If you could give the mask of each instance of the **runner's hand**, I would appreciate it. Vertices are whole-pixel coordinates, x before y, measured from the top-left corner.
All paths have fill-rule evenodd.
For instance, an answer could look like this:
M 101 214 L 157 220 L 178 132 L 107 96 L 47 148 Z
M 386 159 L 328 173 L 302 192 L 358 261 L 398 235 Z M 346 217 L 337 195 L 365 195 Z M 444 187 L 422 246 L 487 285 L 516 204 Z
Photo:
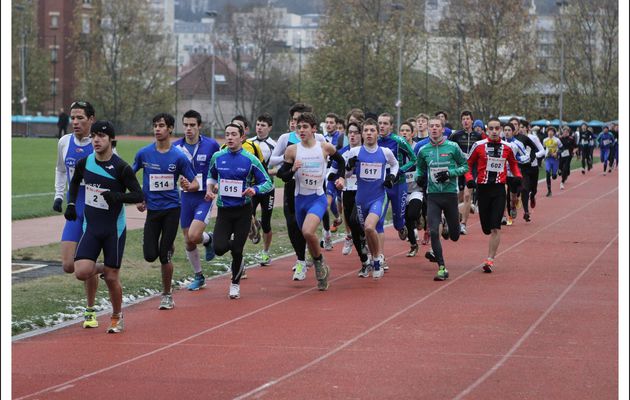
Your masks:
M 256 191 L 254 188 L 250 187 L 248 187 L 244 192 L 243 190 L 242 195 L 248 197 L 253 197 L 255 194 L 256 196 Z
M 345 180 L 343 177 L 339 177 L 335 182 L 335 185 L 336 189 L 340 190 L 344 190 L 343 189 L 345 185 Z
M 355 166 L 358 159 L 358 158 L 359 157 L 355 156 L 351 158 L 347 162 L 345 170 L 349 171 L 353 170 Z
M 383 184 L 384 186 L 385 187 L 389 189 L 393 188 L 395 179 L 396 179 L 395 175 L 391 174 L 388 174 Z
M 64 214 L 65 219 L 69 221 L 74 221 L 78 218 L 77 217 L 75 206 L 75 205 L 71 203 L 67 205 L 66 210 Z
M 102 193 L 102 197 L 103 197 L 105 201 L 110 207 L 120 202 L 122 193 L 118 192 L 107 191 Z
M 54 201 L 52 208 L 55 211 L 60 213 L 63 212 L 62 205 L 62 198 L 56 198 Z
M 424 175 L 419 175 L 421 176 L 417 176 L 415 180 L 418 185 L 420 188 L 424 188 L 426 185 L 427 181 L 427 177 Z
M 143 212 L 146 210 L 146 202 L 144 201 L 141 203 L 136 204 L 138 211 Z
M 437 182 L 440 183 L 442 183 L 448 181 L 450 177 L 450 175 L 448 171 L 441 171 L 437 173 L 435 177 Z
M 477 186 L 476 180 L 472 179 L 466 182 L 466 184 L 467 188 L 472 189 L 476 188 Z

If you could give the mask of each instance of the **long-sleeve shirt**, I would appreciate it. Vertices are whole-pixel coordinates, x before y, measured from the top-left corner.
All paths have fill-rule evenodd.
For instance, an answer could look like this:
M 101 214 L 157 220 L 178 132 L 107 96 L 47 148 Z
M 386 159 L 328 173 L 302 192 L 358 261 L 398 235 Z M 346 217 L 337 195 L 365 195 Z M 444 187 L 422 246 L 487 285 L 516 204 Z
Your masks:
M 478 174 L 476 179 L 477 184 L 506 184 L 508 164 L 510 170 L 515 177 L 522 177 L 518 164 L 511 147 L 507 142 L 499 140 L 492 142 L 489 138 L 484 140 L 476 142 L 472 149 L 468 161 L 468 165 L 470 169 L 466 174 L 466 182 L 473 179 L 472 170 L 476 164 Z
M 284 159 L 284 154 L 288 146 L 301 142 L 299 137 L 294 131 L 292 132 L 286 133 L 280 136 L 272 153 L 268 163 L 269 168 L 273 167 L 282 163 Z M 319 142 L 324 142 L 326 141 L 323 135 L 319 134 L 315 134 L 315 139 Z
M 458 186 L 457 177 L 466 173 L 469 167 L 466 161 L 466 157 L 457 144 L 443 138 L 439 143 L 430 142 L 419 148 L 417 159 L 416 177 L 428 175 L 428 182 L 427 193 L 458 193 Z M 443 171 L 448 171 L 449 175 L 449 179 L 444 182 L 438 182 L 436 178 L 437 174 Z
M 58 142 L 58 151 L 55 175 L 55 199 L 59 198 L 63 199 L 67 183 L 71 181 L 77 162 L 81 159 L 92 153 L 93 149 L 90 138 L 86 136 L 79 141 L 74 134 L 66 134 Z M 83 203 L 83 193 L 81 188 L 77 201 Z
M 396 158 L 399 164 L 399 171 L 402 173 L 396 183 L 405 183 L 405 178 L 404 174 L 416 163 L 416 157 L 411 146 L 407 143 L 405 139 L 394 133 L 388 133 L 390 134 L 378 137 L 378 146 L 389 148 Z

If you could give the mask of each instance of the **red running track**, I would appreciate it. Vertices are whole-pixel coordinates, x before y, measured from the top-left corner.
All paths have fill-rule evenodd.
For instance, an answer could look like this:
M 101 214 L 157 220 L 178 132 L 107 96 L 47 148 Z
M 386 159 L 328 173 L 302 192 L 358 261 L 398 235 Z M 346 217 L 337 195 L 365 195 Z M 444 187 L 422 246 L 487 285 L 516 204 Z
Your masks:
M 357 278 L 357 255 L 340 256 L 340 245 L 325 255 L 333 269 L 330 291 L 317 292 L 312 270 L 304 283 L 291 281 L 292 257 L 274 261 L 270 267 L 249 269 L 249 279 L 242 282 L 241 300 L 227 300 L 228 280 L 225 276 L 208 282 L 207 288 L 198 292 L 175 292 L 176 308 L 171 311 L 157 311 L 158 298 L 125 309 L 126 332 L 118 335 L 104 334 L 109 318 L 100 318 L 101 328 L 83 331 L 79 324 L 12 343 L 13 398 L 23 399 L 182 399 L 325 399 L 616 399 L 618 387 L 618 185 L 616 173 L 606 176 L 573 174 L 565 191 L 555 190 L 552 198 L 544 198 L 544 183 L 530 224 L 519 217 L 513 226 L 502 228 L 502 241 L 494 274 L 482 274 L 479 265 L 486 255 L 487 238 L 481 234 L 475 214 L 469 222 L 469 234 L 458 241 L 443 244 L 451 278 L 445 282 L 432 281 L 436 267 L 421 256 L 405 258 L 408 247 L 391 228 L 386 231 L 386 252 L 391 268 L 381 281 Z

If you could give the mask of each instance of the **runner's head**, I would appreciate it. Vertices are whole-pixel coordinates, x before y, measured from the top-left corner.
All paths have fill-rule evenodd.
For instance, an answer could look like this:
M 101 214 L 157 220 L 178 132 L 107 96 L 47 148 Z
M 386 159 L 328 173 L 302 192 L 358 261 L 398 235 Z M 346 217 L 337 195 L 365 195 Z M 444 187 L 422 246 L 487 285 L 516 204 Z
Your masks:
M 194 110 L 189 110 L 183 114 L 182 121 L 184 128 L 185 137 L 187 142 L 191 144 L 198 143 L 200 131 L 202 123 L 202 118 L 200 113 Z
M 355 147 L 362 144 L 361 125 L 356 122 L 350 122 L 347 127 L 347 133 L 349 142 L 351 147 Z
M 489 119 L 487 126 L 487 133 L 489 140 L 494 141 L 499 141 L 500 139 L 501 127 L 501 123 L 498 118 L 492 118 Z
M 439 118 L 442 122 L 442 127 L 444 128 L 448 120 L 448 116 L 446 112 L 442 110 L 438 111 L 434 114 L 434 115 Z
M 167 113 L 159 113 L 154 116 L 152 120 L 153 126 L 153 132 L 155 137 L 157 141 L 168 141 L 174 129 L 175 120 L 173 116 Z
M 467 132 L 471 130 L 472 130 L 473 122 L 473 116 L 472 112 L 468 110 L 465 110 L 461 112 L 460 117 L 462 128 Z
M 225 139 L 227 148 L 232 151 L 236 151 L 240 150 L 242 146 L 243 138 L 245 135 L 243 127 L 239 124 L 234 123 L 230 123 L 225 126 Z
M 443 136 L 444 126 L 442 121 L 439 117 L 435 117 L 428 120 L 429 128 L 429 134 L 430 140 L 436 143 L 440 142 Z
M 555 136 L 556 132 L 556 128 L 552 126 L 548 127 L 546 132 L 549 138 Z
M 346 116 L 346 120 L 348 124 L 351 122 L 356 122 L 360 124 L 364 121 L 366 117 L 365 116 L 364 111 L 358 108 L 353 108 Z
M 514 133 L 514 127 L 510 122 L 503 127 L 503 133 L 506 139 L 510 139 L 513 137 Z
M 90 127 L 95 119 L 95 112 L 93 107 L 88 101 L 74 101 L 70 107 L 70 118 L 74 134 L 80 137 L 87 137 L 90 132 Z
M 414 129 L 411 120 L 409 120 L 401 122 L 399 129 L 399 135 L 403 137 L 409 142 L 413 141 L 414 133 Z
M 268 137 L 273 125 L 273 119 L 271 115 L 267 113 L 263 113 L 257 117 L 256 122 L 256 134 L 259 139 L 265 139 Z
M 391 114 L 387 113 L 383 113 L 378 116 L 378 121 L 379 135 L 384 136 L 385 136 L 392 132 L 393 128 L 393 117 Z
M 485 126 L 482 120 L 475 120 L 473 124 L 473 130 L 476 132 L 480 134 L 484 133 Z
M 420 134 L 423 135 L 428 129 L 428 124 L 429 118 L 427 114 L 421 113 L 416 116 L 417 127 Z
M 92 142 L 93 147 L 95 152 L 100 155 L 105 154 L 111 151 L 115 140 L 115 131 L 113 125 L 108 121 L 100 120 L 93 123 L 90 130 L 90 135 Z
M 364 121 L 362 128 L 362 134 L 363 140 L 365 145 L 369 147 L 376 145 L 378 139 L 379 129 L 379 125 L 373 118 L 369 118 Z
M 296 126 L 298 135 L 303 142 L 313 138 L 317 130 L 318 123 L 317 118 L 314 113 L 310 112 L 304 112 L 297 118 L 297 122 Z
M 526 135 L 528 133 L 530 126 L 529 121 L 528 121 L 524 119 L 519 122 L 519 132 Z
M 291 132 L 296 131 L 297 120 L 300 115 L 306 112 L 313 112 L 313 107 L 307 104 L 303 103 L 295 103 L 289 110 L 289 128 Z
M 336 122 L 337 128 L 335 129 L 341 133 L 345 133 L 346 129 L 346 124 L 344 120 L 342 118 L 338 117 Z
M 326 132 L 330 135 L 334 133 L 337 129 L 337 121 L 339 118 L 336 114 L 332 113 L 330 113 L 326 115 L 325 122 L 325 128 Z

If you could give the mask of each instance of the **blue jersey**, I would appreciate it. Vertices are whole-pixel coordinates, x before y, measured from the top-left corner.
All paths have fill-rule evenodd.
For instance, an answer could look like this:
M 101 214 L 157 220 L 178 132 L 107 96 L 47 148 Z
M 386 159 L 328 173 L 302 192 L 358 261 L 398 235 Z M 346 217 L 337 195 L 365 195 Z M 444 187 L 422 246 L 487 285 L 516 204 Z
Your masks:
M 74 136 L 71 134 L 69 139 L 67 151 L 65 155 L 64 162 L 66 169 L 67 182 L 71 182 L 78 161 L 93 153 L 93 147 L 91 142 L 84 146 L 80 146 L 75 143 Z M 78 215 L 82 215 L 83 213 L 85 196 L 85 188 L 83 184 L 79 187 L 79 192 L 76 199 L 75 207 Z
M 194 145 L 190 145 L 186 143 L 185 138 L 181 138 L 172 144 L 179 148 L 186 156 L 191 163 L 199 185 L 198 193 L 205 197 L 206 186 L 205 185 L 209 168 L 210 161 L 215 152 L 219 152 L 219 146 L 216 140 L 200 135 L 198 143 Z M 196 194 L 183 191 L 182 194 L 182 198 L 185 199 L 187 195 Z
M 233 152 L 226 148 L 216 153 L 211 159 L 208 176 L 208 184 L 216 184 L 218 187 L 218 194 L 216 204 L 220 207 L 236 207 L 251 203 L 251 198 L 241 195 L 248 187 L 253 187 L 257 194 L 263 194 L 269 192 L 273 189 L 273 184 L 264 167 L 260 161 L 254 156 L 241 148 L 240 150 Z
M 606 132 L 606 133 L 603 132 L 598 135 L 596 140 L 599 145 L 600 149 L 609 149 L 613 144 L 615 140 L 615 138 L 610 132 Z
M 350 158 L 356 156 L 357 158 L 353 173 L 357 178 L 357 189 L 356 200 L 361 202 L 383 198 L 385 191 L 384 182 L 386 177 L 387 169 L 390 169 L 393 174 L 397 173 L 398 169 L 398 164 L 391 150 L 378 146 L 371 151 L 362 146 L 350 149 L 348 155 Z
M 339 131 L 335 131 L 330 135 L 329 136 L 327 132 L 324 136 L 324 137 L 327 142 L 330 143 L 337 148 L 339 141 L 340 132 Z
M 148 210 L 163 210 L 173 208 L 180 207 L 180 200 L 177 185 L 180 175 L 184 176 L 188 180 L 192 182 L 195 178 L 196 174 L 186 156 L 178 147 L 171 146 L 167 152 L 162 153 L 157 150 L 154 142 L 139 150 L 135 157 L 133 168 L 134 173 L 143 168 L 143 190 L 146 203 Z

